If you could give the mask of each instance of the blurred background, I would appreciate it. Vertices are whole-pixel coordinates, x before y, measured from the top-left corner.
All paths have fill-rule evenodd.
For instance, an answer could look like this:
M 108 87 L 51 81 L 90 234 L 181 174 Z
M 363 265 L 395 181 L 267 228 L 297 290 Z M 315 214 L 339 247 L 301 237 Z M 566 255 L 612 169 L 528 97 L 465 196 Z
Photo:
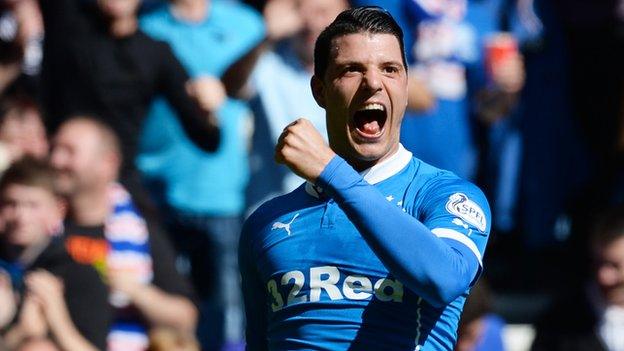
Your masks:
M 113 248 L 116 241 L 137 239 L 114 239 L 107 223 L 119 219 L 117 210 L 84 222 L 85 215 L 115 194 L 114 209 L 126 209 L 126 192 L 141 226 L 147 224 L 150 238 L 138 243 L 136 250 L 155 266 L 128 279 L 161 295 L 154 297 L 165 310 L 152 310 L 153 303 L 133 299 L 134 285 L 89 261 L 107 284 L 131 301 L 113 308 L 111 325 L 117 327 L 130 306 L 141 328 L 107 335 L 108 350 L 240 350 L 244 345 L 242 307 L 238 290 L 237 245 L 242 222 L 261 202 L 299 187 L 302 180 L 273 162 L 273 148 L 283 127 L 302 115 L 325 133 L 324 112 L 314 101 L 308 85 L 313 71 L 313 50 L 316 37 L 341 11 L 351 6 L 376 5 L 387 9 L 403 28 L 409 71 L 409 101 L 401 132 L 401 143 L 418 158 L 477 183 L 487 195 L 493 216 L 483 278 L 468 303 L 459 333 L 459 350 L 624 350 L 624 52 L 624 0 L 246 0 L 0 0 L 0 169 L 9 170 L 22 159 L 35 160 L 52 168 L 52 177 L 65 177 L 74 183 L 59 196 L 66 201 L 63 225 L 45 235 L 60 240 L 74 262 L 98 245 L 91 241 L 68 241 L 76 232 Z M 11 219 L 0 213 L 0 308 L 7 316 L 0 315 L 0 349 L 69 349 L 54 337 L 36 343 L 24 335 L 54 335 L 53 327 L 46 333 L 11 329 L 21 321 L 27 293 L 16 283 L 28 275 L 36 260 L 24 255 L 26 244 L 11 243 Z M 189 326 L 168 315 L 166 307 L 188 311 Z M 109 157 L 85 151 L 90 143 L 115 151 Z M 85 227 L 99 225 L 99 234 L 86 234 Z M 0 186 L 4 209 L 8 188 Z M 189 288 L 169 288 L 184 280 Z M 152 243 L 156 231 L 162 240 Z M 118 183 L 124 191 L 111 190 Z

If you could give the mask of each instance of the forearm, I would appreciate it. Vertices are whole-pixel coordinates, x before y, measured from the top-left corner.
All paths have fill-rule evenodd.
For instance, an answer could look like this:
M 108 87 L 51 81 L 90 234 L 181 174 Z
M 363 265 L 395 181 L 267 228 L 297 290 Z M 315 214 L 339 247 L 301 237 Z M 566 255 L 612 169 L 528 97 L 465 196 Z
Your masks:
M 50 330 L 54 340 L 61 349 L 65 351 L 97 351 L 97 348 L 93 345 L 78 331 L 68 315 L 68 313 L 62 320 L 58 320 L 50 323 Z
M 519 94 L 517 93 L 510 93 L 494 88 L 484 88 L 476 93 L 476 113 L 483 122 L 492 123 L 498 120 L 509 116 L 517 105 Z
M 2 336 L 3 339 L 8 349 L 11 350 L 16 349 L 26 338 L 30 336 L 19 324 L 17 324 L 6 331 Z
M 158 288 L 152 285 L 147 285 L 132 295 L 131 299 L 134 305 L 149 322 L 153 325 L 171 327 L 184 332 L 194 332 L 196 326 L 197 316 L 197 309 L 187 298 L 180 296 L 169 294 Z
M 408 79 L 408 109 L 420 112 L 430 110 L 435 104 L 435 97 L 430 91 L 426 85 L 422 80 L 415 76 L 410 76 Z
M 470 250 L 461 244 L 452 245 L 433 234 L 429 228 L 394 204 L 387 201 L 377 189 L 369 184 L 343 160 L 336 157 L 326 166 L 317 183 L 328 191 L 358 229 L 371 248 L 393 275 L 409 288 L 431 304 L 437 306 L 444 306 L 462 294 L 469 286 L 479 269 L 479 263 Z
M 247 87 L 249 78 L 251 75 L 260 56 L 266 51 L 270 44 L 267 40 L 264 40 L 240 59 L 231 65 L 222 76 L 222 81 L 226 89 L 227 95 L 236 98 L 248 99 L 250 98 Z

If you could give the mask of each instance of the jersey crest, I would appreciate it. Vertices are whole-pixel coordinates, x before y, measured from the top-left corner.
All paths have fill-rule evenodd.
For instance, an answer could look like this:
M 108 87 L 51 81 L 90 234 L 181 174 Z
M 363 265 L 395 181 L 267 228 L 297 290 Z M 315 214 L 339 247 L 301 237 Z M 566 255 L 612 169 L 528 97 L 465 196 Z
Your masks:
M 487 225 L 487 221 L 484 212 L 478 204 L 471 200 L 463 193 L 455 193 L 450 196 L 445 208 L 448 212 L 459 217 L 468 223 L 474 226 L 481 232 L 485 232 Z

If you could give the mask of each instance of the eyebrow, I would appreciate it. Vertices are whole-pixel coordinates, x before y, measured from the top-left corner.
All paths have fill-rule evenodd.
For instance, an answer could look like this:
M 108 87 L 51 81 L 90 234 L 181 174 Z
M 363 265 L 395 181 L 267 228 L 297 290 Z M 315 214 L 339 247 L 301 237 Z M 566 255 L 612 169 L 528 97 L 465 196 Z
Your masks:
M 353 66 L 365 66 L 365 64 L 359 61 L 346 61 L 342 62 L 334 60 L 334 66 L 338 67 Z M 382 62 L 378 65 L 382 66 L 389 65 L 394 65 L 398 66 L 403 67 L 405 68 L 402 62 L 403 61 L 389 60 L 387 61 Z

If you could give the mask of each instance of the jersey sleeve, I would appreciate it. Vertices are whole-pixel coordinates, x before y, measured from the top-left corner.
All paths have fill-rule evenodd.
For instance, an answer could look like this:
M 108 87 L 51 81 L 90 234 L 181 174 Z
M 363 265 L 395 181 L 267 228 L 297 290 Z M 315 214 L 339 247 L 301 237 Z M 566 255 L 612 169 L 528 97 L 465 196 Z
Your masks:
M 465 244 L 458 241 L 440 237 L 418 218 L 411 214 L 405 212 L 395 205 L 391 204 L 375 187 L 367 183 L 354 169 L 337 155 L 326 167 L 317 181 L 336 201 L 359 231 L 370 247 L 393 275 L 414 292 L 436 307 L 446 306 L 464 293 L 469 286 L 474 283 L 481 270 L 480 263 L 473 252 Z M 429 221 L 429 225 L 433 224 L 437 227 L 435 213 Z
M 475 255 L 481 267 L 490 229 L 491 216 L 488 203 L 481 189 L 470 183 L 449 174 L 436 177 L 427 183 L 423 192 L 423 199 L 420 203 L 421 221 L 426 226 L 438 237 L 452 243 L 460 243 L 465 246 Z

